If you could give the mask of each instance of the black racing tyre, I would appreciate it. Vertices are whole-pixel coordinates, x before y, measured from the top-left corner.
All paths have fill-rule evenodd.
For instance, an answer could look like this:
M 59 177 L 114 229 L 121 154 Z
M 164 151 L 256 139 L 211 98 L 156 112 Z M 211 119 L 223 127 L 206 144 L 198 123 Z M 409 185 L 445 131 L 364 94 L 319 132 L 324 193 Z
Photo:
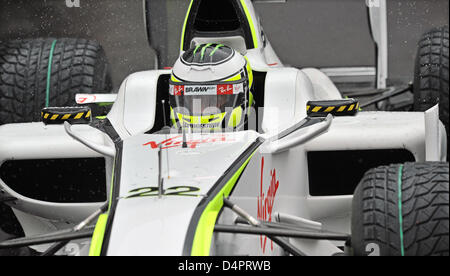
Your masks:
M 66 38 L 56 39 L 51 38 L 45 39 L 37 39 L 17 40 L 0 43 L 0 124 L 40 121 L 41 109 L 47 105 L 52 107 L 75 106 L 75 93 L 109 93 L 112 89 L 112 83 L 109 71 L 109 67 L 104 50 L 97 42 L 91 40 Z M 23 232 L 10 207 L 0 202 L 0 227 L 5 232 L 14 236 L 23 236 Z
M 57 39 L 38 39 L 18 40 L 0 43 L 0 124 L 39 121 L 41 109 L 47 105 L 57 107 L 75 105 L 75 93 L 106 93 L 112 91 L 112 84 L 108 64 L 104 50 L 97 42 L 84 39 L 73 39 L 69 38 Z
M 449 255 L 449 163 L 433 162 L 426 163 L 407 163 L 403 165 L 384 166 L 369 170 L 362 179 L 354 194 L 352 210 L 352 237 L 351 242 L 354 255 L 361 256 L 373 255 L 390 256 L 408 256 Z
M 447 25 L 446 27 L 436 28 L 424 34 L 419 42 L 415 65 L 414 88 L 414 111 L 424 111 L 439 103 L 440 114 L 440 119 L 445 126 L 447 133 L 447 142 L 449 137 L 449 29 Z M 450 144 L 447 150 L 447 156 L 449 156 Z

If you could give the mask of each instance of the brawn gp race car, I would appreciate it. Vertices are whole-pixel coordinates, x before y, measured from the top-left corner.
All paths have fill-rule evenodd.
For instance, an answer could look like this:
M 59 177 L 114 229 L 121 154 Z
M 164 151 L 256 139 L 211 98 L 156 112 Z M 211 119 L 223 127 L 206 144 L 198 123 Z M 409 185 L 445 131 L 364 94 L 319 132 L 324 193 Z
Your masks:
M 364 104 L 353 98 L 345 98 L 328 76 L 318 69 L 308 68 L 300 69 L 284 66 L 277 56 L 264 32 L 250 0 L 234 0 L 222 1 L 192 0 L 183 27 L 180 58 L 172 69 L 139 72 L 126 77 L 117 94 L 77 94 L 77 107 L 46 107 L 41 112 L 41 122 L 8 124 L 0 126 L 0 200 L 11 206 L 26 236 L 0 242 L 0 249 L 31 247 L 34 254 L 51 255 L 223 255 L 326 255 L 448 255 L 449 195 L 449 169 L 447 161 L 448 96 L 448 27 L 436 30 L 430 36 L 447 55 L 440 61 L 447 74 L 439 74 L 447 86 L 437 91 L 436 102 L 424 111 L 405 112 L 367 111 Z M 35 199 L 31 188 L 13 189 L 31 167 L 36 176 L 50 182 L 63 178 L 76 183 L 73 189 L 79 196 L 75 201 L 53 200 L 51 196 Z M 380 5 L 369 6 L 376 42 L 382 44 L 385 33 L 381 27 L 384 0 Z M 105 117 L 94 116 L 92 105 L 114 103 Z M 206 102 L 220 111 L 206 115 L 192 113 L 197 100 L 202 111 Z M 426 94 L 426 74 L 423 67 L 413 88 Z M 103 198 L 92 195 L 89 181 L 102 184 L 107 194 Z M 395 88 L 374 101 L 381 102 L 406 90 Z M 206 13 L 213 4 L 222 13 Z M 379 68 L 378 84 L 383 83 L 383 68 Z M 98 171 L 107 175 L 99 180 Z

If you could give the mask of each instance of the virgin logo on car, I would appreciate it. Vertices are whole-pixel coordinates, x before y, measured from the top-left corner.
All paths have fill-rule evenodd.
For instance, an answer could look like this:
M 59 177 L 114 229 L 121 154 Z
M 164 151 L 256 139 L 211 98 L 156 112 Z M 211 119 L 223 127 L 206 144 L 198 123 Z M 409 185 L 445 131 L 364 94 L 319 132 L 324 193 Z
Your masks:
M 276 169 L 270 170 L 270 184 L 268 189 L 266 193 L 264 193 L 263 188 L 263 184 L 264 174 L 263 176 L 264 168 L 264 156 L 261 161 L 261 170 L 260 189 L 260 193 L 257 199 L 257 219 L 263 221 L 272 222 L 272 216 L 274 203 L 279 186 L 279 181 L 276 175 Z M 261 236 L 260 238 L 261 248 L 264 254 L 265 252 L 268 239 L 267 236 Z M 271 250 L 273 251 L 274 247 L 273 246 L 273 241 L 271 241 Z
M 77 94 L 76 97 L 76 103 L 78 104 L 82 104 L 88 102 L 86 103 L 91 103 L 96 101 L 96 97 L 95 95 L 83 94 Z
M 159 148 L 161 145 L 161 149 L 173 148 L 177 147 L 181 147 L 182 143 L 183 143 L 182 136 L 183 135 L 179 135 L 174 137 L 162 141 L 162 142 L 151 141 L 147 143 L 143 144 L 143 146 L 152 148 L 153 149 Z M 228 136 L 221 134 L 217 135 L 215 135 L 206 137 L 201 139 L 196 139 L 188 140 L 186 141 L 188 148 L 192 148 L 190 149 L 196 148 L 199 144 L 210 143 L 221 142 L 232 141 L 234 140 L 226 137 Z

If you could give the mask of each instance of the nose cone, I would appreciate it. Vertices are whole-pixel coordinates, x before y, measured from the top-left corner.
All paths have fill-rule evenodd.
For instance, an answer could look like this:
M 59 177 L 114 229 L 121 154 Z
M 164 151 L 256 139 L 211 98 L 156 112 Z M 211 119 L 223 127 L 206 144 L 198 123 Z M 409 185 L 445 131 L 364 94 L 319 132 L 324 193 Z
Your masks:
M 181 135 L 141 135 L 124 140 L 120 181 L 120 195 L 114 215 L 110 237 L 107 246 L 107 255 L 180 255 L 184 254 L 186 239 L 190 239 L 191 245 L 197 226 L 199 205 L 214 199 L 215 194 L 211 194 L 223 177 L 227 175 L 228 171 L 240 157 L 257 140 L 258 134 L 254 132 L 240 132 L 238 133 L 204 134 L 188 135 L 187 140 L 188 148 L 181 147 L 183 141 Z M 164 191 L 160 197 L 158 182 L 162 178 Z

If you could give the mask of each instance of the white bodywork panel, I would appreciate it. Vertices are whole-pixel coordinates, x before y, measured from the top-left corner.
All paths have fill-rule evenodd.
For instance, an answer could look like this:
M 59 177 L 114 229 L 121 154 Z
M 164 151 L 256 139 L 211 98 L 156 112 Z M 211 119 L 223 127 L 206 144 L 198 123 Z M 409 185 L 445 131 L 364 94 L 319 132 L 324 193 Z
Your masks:
M 369 0 L 369 17 L 373 40 L 377 46 L 377 82 L 376 86 L 378 89 L 382 89 L 386 88 L 386 84 L 388 76 L 388 39 L 387 16 L 387 5 L 386 0 Z
M 103 103 L 112 103 L 116 102 L 117 94 L 76 94 L 75 97 L 75 102 L 80 105 L 84 104 Z
M 305 69 L 301 70 L 294 68 L 278 68 L 267 71 L 265 86 L 264 111 L 262 126 L 263 132 L 276 133 L 298 122 L 307 116 L 306 109 L 307 102 L 313 100 L 331 100 L 342 99 L 341 95 L 335 86 L 325 74 L 315 69 Z
M 154 70 L 152 71 L 145 71 L 132 74 L 124 80 L 119 90 L 116 101 L 111 110 L 107 116 L 110 121 L 121 138 L 125 138 L 148 131 L 153 127 L 155 116 L 156 96 L 158 79 L 161 74 L 170 74 L 170 70 Z
M 86 158 L 103 157 L 87 148 L 66 135 L 62 126 L 46 126 L 41 123 L 28 123 L 26 124 L 13 124 L 0 126 L 0 165 L 9 160 L 50 159 L 73 158 Z M 100 203 L 85 204 L 67 203 L 55 203 L 39 201 L 25 197 L 17 193 L 8 187 L 7 184 L 0 180 L 0 188 L 10 196 L 18 199 L 15 203 L 14 208 L 39 217 L 73 223 L 81 220 L 87 216 L 102 204 Z M 106 145 L 110 144 L 109 138 L 99 131 L 85 125 L 78 125 L 73 128 L 97 143 Z M 107 159 L 106 162 L 110 168 L 111 161 Z
M 72 158 L 101 158 L 102 156 L 79 143 L 68 136 L 61 125 L 45 125 L 42 123 L 26 123 L 22 124 L 12 124 L 0 126 L 0 166 L 7 160 L 57 159 Z M 103 203 L 57 203 L 41 201 L 26 197 L 16 192 L 9 187 L 7 183 L 0 179 L 0 190 L 7 196 L 17 198 L 14 204 L 13 209 L 27 236 L 48 233 L 57 230 L 61 230 L 82 220 L 88 216 L 95 210 L 99 208 Z M 99 131 L 89 126 L 83 125 L 74 125 L 73 129 L 84 136 L 99 144 L 108 145 L 112 144 L 109 138 Z M 109 158 L 105 158 L 106 172 L 107 172 L 105 185 L 109 187 L 113 159 Z
M 237 133 L 207 135 L 201 134 L 187 135 L 188 148 L 181 148 L 180 135 L 141 135 L 124 140 L 120 187 L 120 197 L 114 220 L 114 224 L 108 249 L 108 255 L 181 255 L 187 230 L 195 209 L 204 196 L 231 165 L 235 160 L 259 136 L 254 132 L 235 132 Z M 164 196 L 159 199 L 155 192 L 147 196 L 128 198 L 135 190 L 158 186 L 158 144 L 162 145 L 161 155 L 162 161 L 161 175 L 164 179 L 164 188 L 168 193 L 175 187 L 191 186 L 200 189 L 189 196 Z M 171 237 L 169 241 L 164 237 Z M 146 243 L 150 246 L 141 246 Z
M 426 161 L 425 142 L 425 126 L 424 113 L 416 113 L 362 112 L 354 117 L 336 117 L 327 132 L 305 144 L 276 155 L 267 154 L 264 150 L 264 143 L 250 162 L 232 196 L 231 200 L 255 217 L 262 218 L 258 215 L 264 208 L 258 211 L 259 197 L 267 200 L 271 184 L 279 183 L 272 207 L 271 214 L 283 213 L 320 223 L 324 229 L 350 234 L 350 224 L 352 196 L 336 196 L 316 197 L 310 196 L 307 161 L 307 152 L 314 151 L 326 151 L 370 149 L 405 149 L 411 152 L 418 162 Z M 275 245 L 272 251 L 270 240 L 266 241 L 266 246 L 262 245 L 265 239 L 258 236 L 234 235 L 222 233 L 215 235 L 214 253 L 228 255 L 232 254 L 241 255 L 276 255 L 281 253 L 280 249 Z M 328 255 L 340 252 L 336 245 L 344 245 L 340 243 L 323 241 L 312 241 L 291 239 L 291 243 L 299 245 L 305 253 L 313 255 Z M 233 224 L 237 215 L 226 209 L 218 222 L 222 224 Z M 328 160 L 328 162 L 339 162 L 339 160 Z M 270 221 L 277 221 L 274 215 Z
M 314 95 L 314 99 L 319 100 L 338 100 L 343 98 L 341 94 L 335 85 L 330 79 L 330 78 L 321 71 L 317 69 L 313 68 L 305 68 L 300 70 L 307 75 L 313 86 Z
M 203 194 L 209 191 L 211 183 L 215 183 L 218 179 L 234 161 L 258 136 L 255 132 L 238 132 L 227 134 L 187 134 L 188 149 L 181 148 L 182 134 L 160 135 L 141 135 L 130 138 L 124 141 L 122 163 L 120 197 L 129 197 L 129 191 L 141 188 L 158 186 L 158 149 L 151 146 L 161 144 L 162 148 L 161 154 L 162 162 L 162 176 L 166 177 L 164 184 L 165 189 L 176 186 L 191 186 L 198 187 Z
M 177 256 L 182 255 L 185 237 L 192 215 L 201 198 L 197 197 L 193 198 L 189 197 L 171 197 L 167 196 L 160 199 L 156 197 L 149 197 L 126 199 L 119 200 L 114 221 L 114 225 L 111 235 L 111 240 L 108 247 L 108 255 L 131 256 Z

